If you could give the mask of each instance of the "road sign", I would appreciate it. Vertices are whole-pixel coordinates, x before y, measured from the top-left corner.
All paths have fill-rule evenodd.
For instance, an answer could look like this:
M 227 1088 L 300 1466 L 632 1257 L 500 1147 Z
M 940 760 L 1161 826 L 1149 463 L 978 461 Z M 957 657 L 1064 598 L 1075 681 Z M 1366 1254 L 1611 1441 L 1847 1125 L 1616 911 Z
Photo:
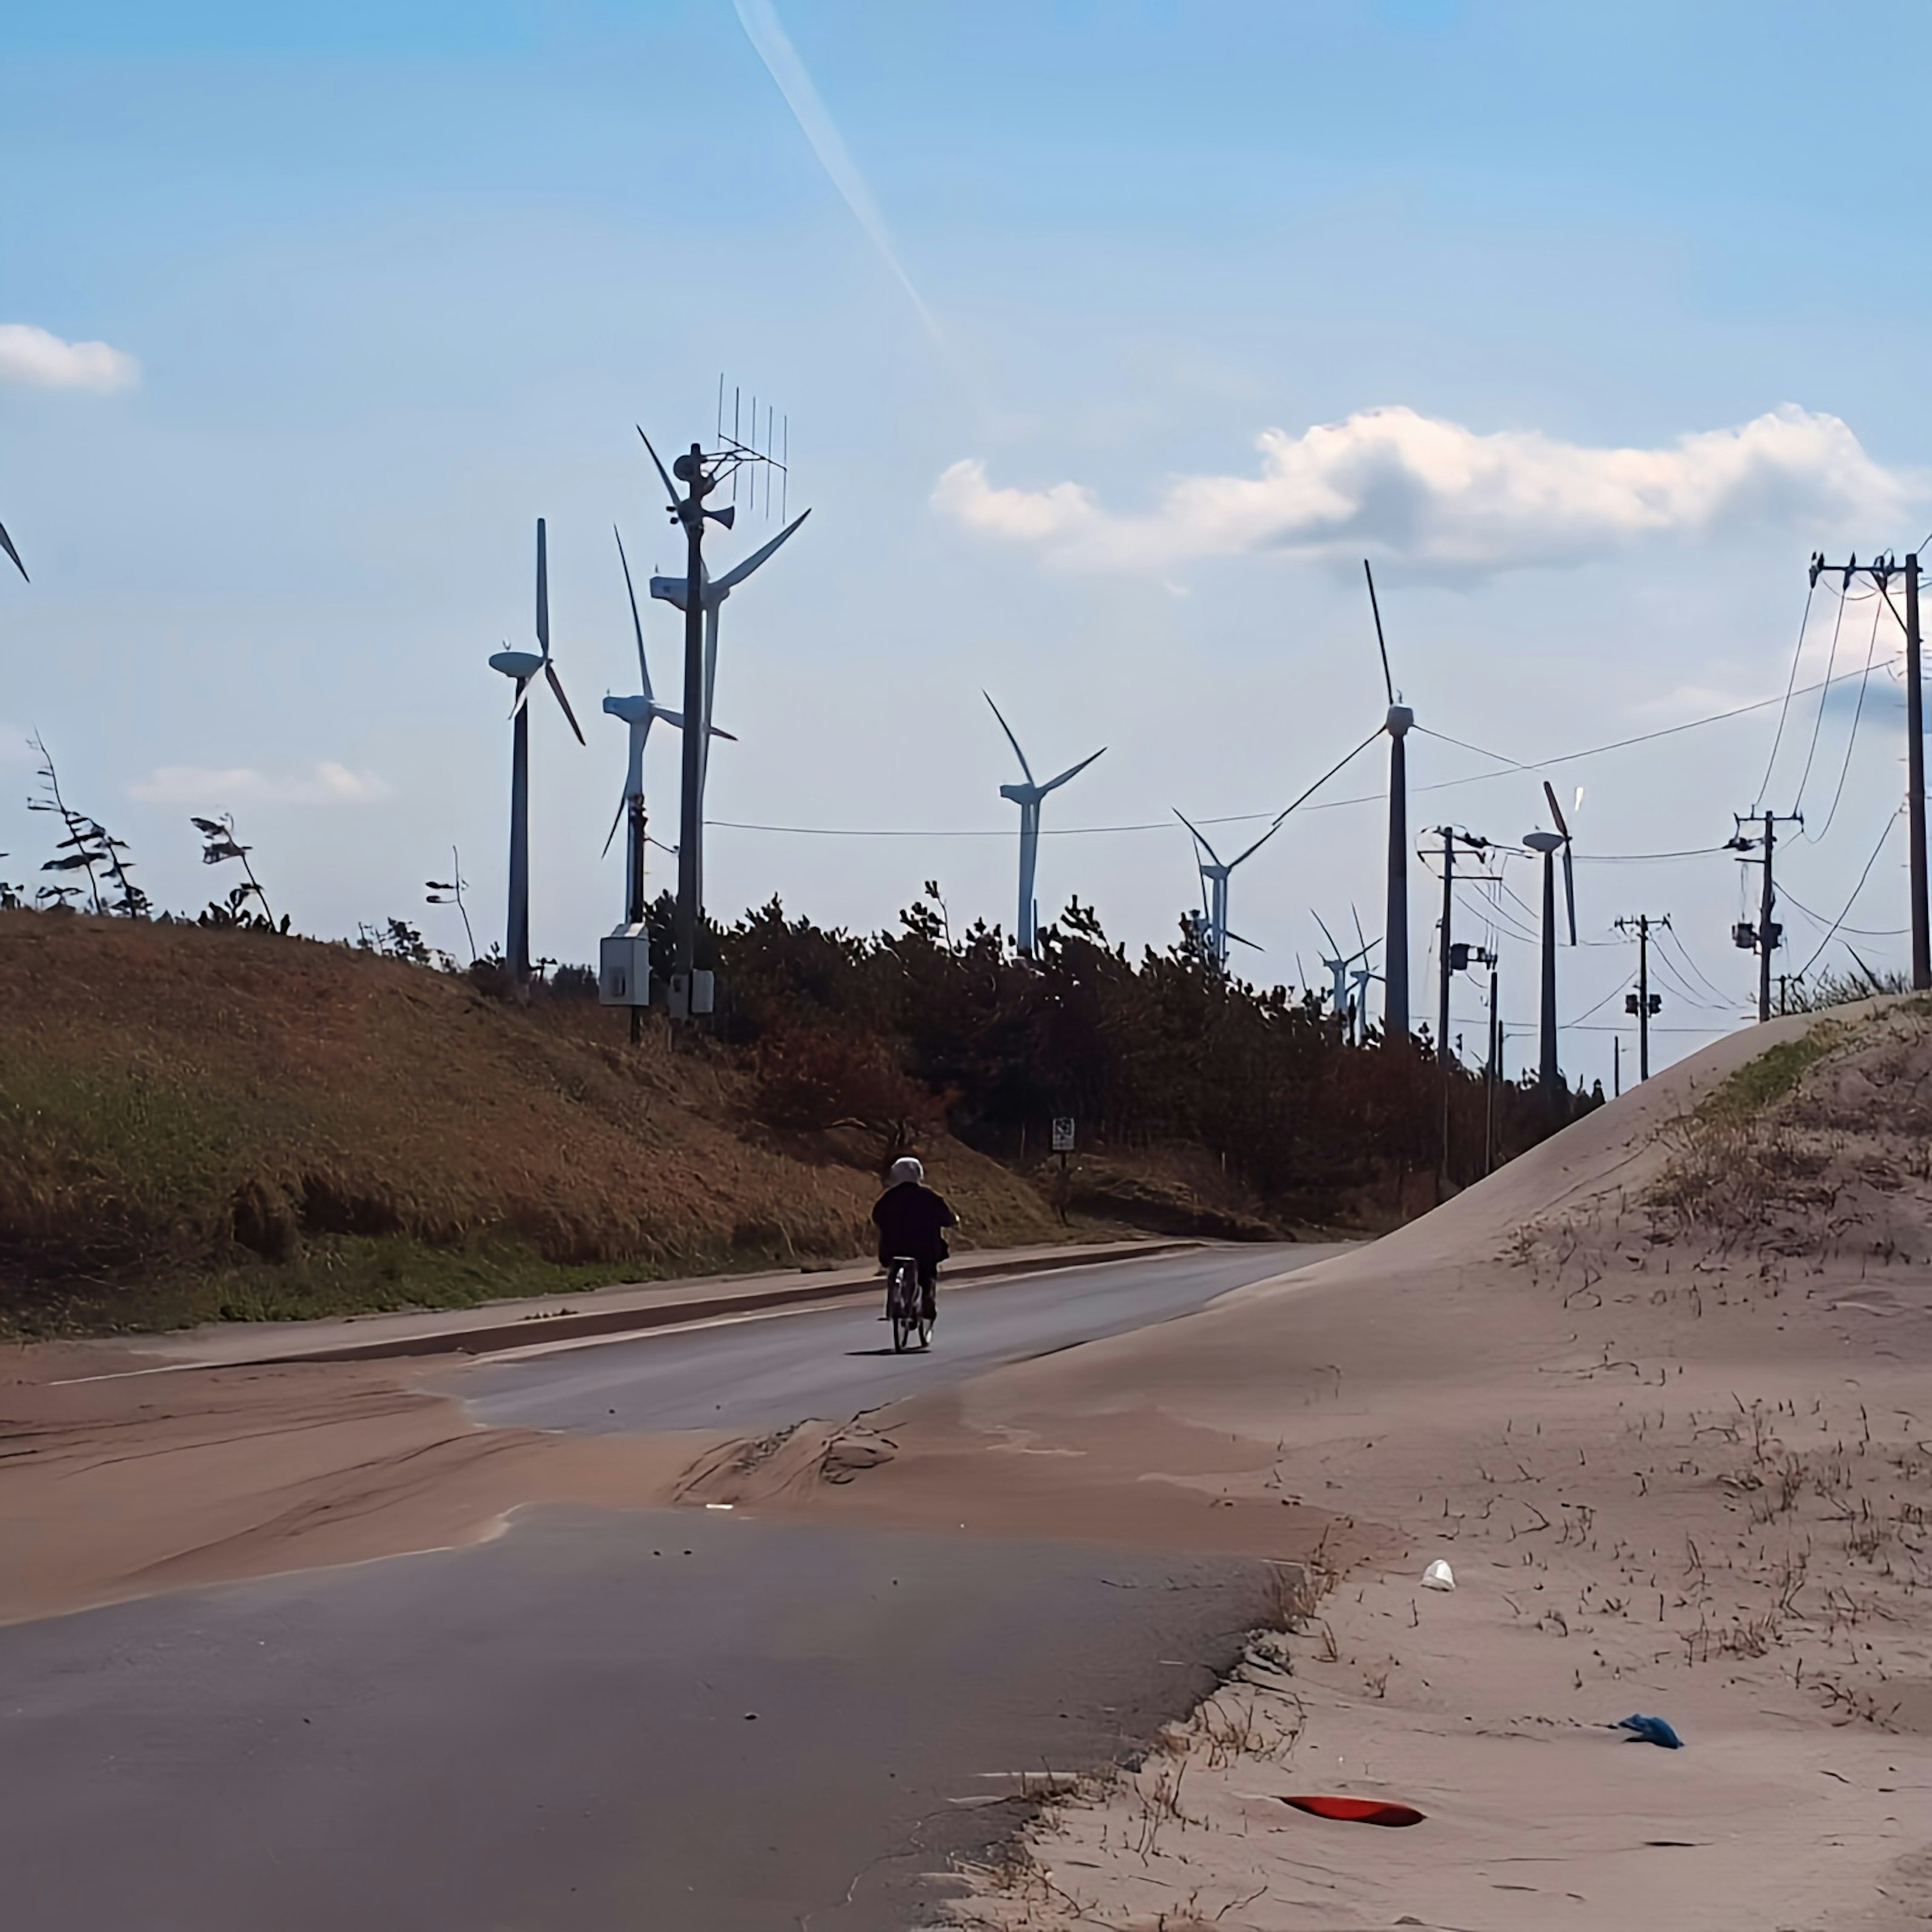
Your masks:
M 1056 1153 L 1067 1153 L 1073 1150 L 1076 1145 L 1076 1124 L 1074 1117 L 1054 1117 L 1052 1124 L 1052 1150 Z

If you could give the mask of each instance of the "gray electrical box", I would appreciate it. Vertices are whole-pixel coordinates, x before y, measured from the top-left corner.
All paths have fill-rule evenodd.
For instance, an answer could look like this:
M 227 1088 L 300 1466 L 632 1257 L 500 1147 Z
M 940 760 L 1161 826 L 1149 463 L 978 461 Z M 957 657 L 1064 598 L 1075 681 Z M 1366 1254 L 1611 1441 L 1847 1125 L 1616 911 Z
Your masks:
M 598 986 L 601 1004 L 618 1006 L 647 1006 L 650 1003 L 650 943 L 646 926 L 641 922 L 623 926 L 600 941 Z
M 699 969 L 690 974 L 688 985 L 685 974 L 675 973 L 669 976 L 668 1004 L 670 1015 L 674 1020 L 711 1015 L 715 1006 L 715 974 L 710 970 Z

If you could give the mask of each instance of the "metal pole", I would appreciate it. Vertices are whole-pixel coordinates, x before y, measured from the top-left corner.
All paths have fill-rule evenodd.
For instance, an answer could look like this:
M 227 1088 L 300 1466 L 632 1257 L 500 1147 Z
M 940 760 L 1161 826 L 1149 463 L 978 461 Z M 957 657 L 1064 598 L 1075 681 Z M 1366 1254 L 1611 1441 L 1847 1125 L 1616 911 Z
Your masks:
M 1452 944 L 1454 835 L 1450 827 L 1440 828 L 1443 842 L 1443 909 L 1441 924 L 1438 998 L 1438 1052 L 1443 1062 L 1445 1083 L 1447 1080 L 1451 988 L 1450 947 Z
M 1621 1036 L 1613 1034 L 1613 1097 L 1619 1097 L 1621 1092 Z
M 674 970 L 684 975 L 688 999 L 692 982 L 698 925 L 701 916 L 702 753 L 708 722 L 704 712 L 703 453 L 700 445 L 694 442 L 689 452 L 686 499 L 678 507 L 687 537 L 683 716 Z
M 1490 977 L 1489 1000 L 1490 1049 L 1486 1092 L 1484 1173 L 1493 1172 L 1495 1164 L 1495 1124 L 1497 1090 L 1502 1078 L 1502 1042 L 1498 1021 L 1497 964 L 1492 957 Z
M 1908 794 L 1912 944 L 1912 984 L 1914 990 L 1932 989 L 1932 930 L 1928 929 L 1928 867 L 1918 555 L 1909 553 L 1905 562 Z
M 1440 938 L 1438 1021 L 1436 1042 L 1441 1088 L 1441 1126 L 1440 1150 L 1442 1183 L 1445 1190 L 1449 1181 L 1451 1126 L 1451 1068 L 1449 1030 L 1450 1018 L 1453 879 L 1454 835 L 1450 826 L 1442 827 L 1444 864 L 1442 913 Z
M 506 957 L 514 984 L 520 988 L 530 979 L 528 798 L 529 784 L 529 718 L 532 706 L 526 700 L 518 709 L 514 722 L 508 916 Z M 519 686 L 520 696 L 528 684 Z
M 1540 1045 L 1539 1079 L 1546 1105 L 1553 1111 L 1561 1078 L 1557 1034 L 1554 866 L 1554 852 L 1543 854 L 1541 984 L 1540 988 Z
M 1386 914 L 1384 931 L 1385 970 L 1384 1046 L 1406 1046 L 1409 1036 L 1410 1013 L 1408 975 L 1406 754 L 1405 735 L 1413 717 L 1406 706 L 1390 706 L 1386 724 L 1390 738 Z
M 1640 1082 L 1646 1082 L 1649 1077 L 1649 999 L 1647 967 L 1648 915 L 1640 915 L 1637 921 L 1640 940 L 1639 1010 L 1640 1026 Z
M 1758 1018 L 1761 1024 L 1770 1018 L 1770 988 L 1772 949 L 1772 914 L 1774 905 L 1773 864 L 1775 814 L 1768 810 L 1763 815 L 1763 875 L 1759 935 L 1760 979 Z
M 645 919 L 646 828 L 647 822 L 644 798 L 640 792 L 632 797 L 631 811 L 629 878 L 627 895 L 627 922 L 637 926 Z M 640 1043 L 643 1036 L 644 1008 L 633 1004 L 630 1010 L 630 1037 L 632 1045 Z

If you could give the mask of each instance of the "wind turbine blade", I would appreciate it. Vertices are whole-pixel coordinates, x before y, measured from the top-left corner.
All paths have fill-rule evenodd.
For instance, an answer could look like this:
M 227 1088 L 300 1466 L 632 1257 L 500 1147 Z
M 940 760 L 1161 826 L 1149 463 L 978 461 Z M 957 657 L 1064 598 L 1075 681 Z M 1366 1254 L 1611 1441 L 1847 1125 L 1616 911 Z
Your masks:
M 25 567 L 13 542 L 3 526 L 0 526 L 0 550 L 3 550 L 20 572 L 24 580 L 31 581 Z
M 709 728 L 709 733 L 711 736 L 724 739 L 730 742 L 739 742 L 736 735 L 712 724 Z
M 607 856 L 614 838 L 615 832 L 622 820 L 629 802 L 629 797 L 627 793 L 620 797 L 619 805 L 600 856 Z
M 1225 936 L 1231 941 L 1240 944 L 1258 952 L 1265 950 L 1258 944 L 1238 934 L 1229 930 Z
M 1371 943 L 1366 940 L 1356 907 L 1352 902 L 1351 912 L 1356 930 L 1361 956 L 1365 956 L 1371 949 Z
M 1196 841 L 1208 854 L 1210 860 L 1217 866 L 1221 862 L 1214 848 L 1198 828 L 1175 807 L 1174 815 L 1191 833 Z
M 1228 863 L 1230 871 L 1243 862 L 1268 842 L 1281 827 L 1287 815 L 1286 812 L 1273 821 L 1267 830 L 1248 848 Z
M 1338 958 L 1340 955 L 1340 948 L 1318 913 L 1313 913 L 1318 926 L 1322 932 L 1332 953 Z
M 1544 784 L 1546 796 L 1557 830 L 1567 842 L 1571 835 L 1552 785 L 1546 778 Z
M 547 570 L 547 550 L 545 522 L 541 517 L 537 520 L 537 556 L 536 629 L 542 658 L 547 664 L 550 656 Z
M 649 674 L 638 605 L 620 531 L 614 524 L 614 535 L 616 538 L 633 619 L 640 667 L 642 696 L 648 701 L 655 701 Z
M 1094 753 L 1044 784 L 1040 788 L 1042 795 L 1062 786 L 1102 755 L 1107 748 L 1102 747 Z
M 677 492 L 669 473 L 666 471 L 649 438 L 638 424 L 638 431 L 651 457 L 664 488 L 669 506 L 675 511 L 678 503 Z
M 1010 728 L 988 694 L 982 691 L 982 694 L 986 699 L 1022 766 L 1023 772 L 1029 784 L 1034 782 L 1034 777 L 1026 758 Z
M 1574 892 L 1574 882 L 1571 845 L 1566 838 L 1562 850 L 1564 875 L 1570 946 L 1574 947 L 1577 943 L 1577 934 Z
M 719 594 L 727 593 L 750 576 L 776 553 L 802 525 L 812 512 L 808 508 L 767 543 L 712 583 L 712 589 Z
M 529 678 L 523 678 L 518 680 L 510 717 L 513 720 L 524 710 L 526 703 L 532 680 Z
M 569 704 L 554 665 L 546 658 L 543 668 L 548 682 L 580 745 L 586 742 Z
M 1395 704 L 1395 696 L 1372 571 L 1369 560 L 1364 558 L 1364 562 L 1382 668 L 1384 672 L 1387 700 L 1390 707 Z

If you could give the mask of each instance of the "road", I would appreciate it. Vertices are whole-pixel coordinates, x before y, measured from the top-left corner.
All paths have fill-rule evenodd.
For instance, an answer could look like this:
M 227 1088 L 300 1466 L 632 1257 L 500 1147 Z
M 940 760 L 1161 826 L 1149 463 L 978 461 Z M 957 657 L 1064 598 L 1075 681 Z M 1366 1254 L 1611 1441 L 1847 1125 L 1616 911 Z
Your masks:
M 614 1512 L 529 1510 L 493 1544 L 174 1594 L 0 1630 L 0 1855 L 13 1932 L 260 1932 L 447 1927 L 470 1932 L 892 1931 L 925 1920 L 944 1856 L 994 1843 L 1016 1819 L 1016 1772 L 1097 1768 L 1198 1697 L 1260 1611 L 1266 1580 L 1252 1563 L 981 1538 L 779 1525 L 695 1510 Z M 1005 1360 L 1175 1315 L 1226 1288 L 1318 1257 L 1304 1249 L 1214 1250 L 956 1290 L 944 1301 L 940 1343 L 929 1358 L 882 1359 L 872 1306 L 831 1308 L 549 1353 L 465 1371 L 463 1393 L 486 1418 L 560 1428 L 753 1425 L 852 1411 Z
M 464 1400 L 477 1419 L 494 1425 L 587 1431 L 774 1427 L 807 1417 L 838 1420 L 995 1366 L 1172 1318 L 1229 1289 L 1342 1251 L 1341 1246 L 1210 1247 L 1138 1260 L 947 1286 L 942 1282 L 939 1328 L 931 1353 L 894 1356 L 877 1290 L 843 1303 L 721 1321 L 620 1342 L 535 1348 L 522 1360 L 487 1361 L 452 1372 L 438 1385 Z

